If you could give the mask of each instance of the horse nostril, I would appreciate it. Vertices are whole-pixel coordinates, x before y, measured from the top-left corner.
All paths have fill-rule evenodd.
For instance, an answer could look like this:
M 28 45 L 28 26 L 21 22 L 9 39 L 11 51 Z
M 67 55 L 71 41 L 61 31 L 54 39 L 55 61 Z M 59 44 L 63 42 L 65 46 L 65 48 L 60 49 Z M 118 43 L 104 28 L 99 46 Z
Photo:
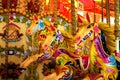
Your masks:
M 28 29 L 27 32 L 30 33 L 31 31 L 32 30 Z

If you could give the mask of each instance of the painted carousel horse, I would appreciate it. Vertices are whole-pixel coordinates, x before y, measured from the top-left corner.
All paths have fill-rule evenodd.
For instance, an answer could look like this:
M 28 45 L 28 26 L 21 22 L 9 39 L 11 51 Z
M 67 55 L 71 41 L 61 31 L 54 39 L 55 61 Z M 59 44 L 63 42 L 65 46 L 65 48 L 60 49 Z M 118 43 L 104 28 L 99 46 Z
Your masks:
M 83 21 L 79 27 L 78 26 L 77 34 L 74 36 L 65 31 L 62 26 L 58 26 L 58 28 L 53 30 L 52 31 L 53 27 L 49 28 L 51 29 L 47 29 L 48 31 L 48 33 L 46 33 L 46 37 L 40 41 L 40 53 L 29 57 L 22 63 L 20 67 L 25 68 L 32 62 L 38 60 L 38 58 L 42 61 L 52 58 L 54 58 L 56 62 L 56 72 L 53 73 L 45 77 L 43 80 L 48 80 L 46 79 L 53 80 L 66 80 L 75 79 L 73 80 L 85 79 L 89 80 L 94 79 L 94 80 L 101 79 L 107 80 L 110 79 L 115 80 L 117 77 L 118 69 L 117 71 L 116 65 L 116 61 L 114 55 L 112 54 L 115 50 L 114 41 L 115 38 L 113 34 L 113 30 L 110 29 L 110 27 L 103 23 L 98 23 L 91 24 Z M 100 36 L 101 32 L 99 31 L 102 31 L 105 36 L 103 37 Z M 105 49 L 103 47 L 104 44 L 106 46 Z M 46 24 L 46 22 L 43 23 Z M 47 26 L 49 26 L 48 23 Z M 103 39 L 104 37 L 105 39 L 105 40 Z M 106 50 L 107 52 L 104 51 Z
M 56 51 L 53 55 L 55 57 L 56 61 L 60 68 L 58 69 L 60 72 L 60 74 L 58 74 L 59 77 L 62 76 L 62 78 L 57 78 L 56 80 L 63 79 L 61 80 L 71 79 L 75 79 L 75 80 L 80 79 L 84 79 L 86 78 L 87 80 L 90 79 L 90 80 L 93 79 L 95 80 L 100 79 L 104 79 L 106 80 L 111 79 L 115 80 L 117 77 L 118 71 L 117 73 L 116 62 L 115 58 L 112 54 L 110 55 L 109 55 L 104 51 L 102 42 L 99 35 L 98 34 L 99 30 L 96 24 L 94 24 L 94 26 L 88 29 L 87 35 L 85 32 L 85 35 L 81 36 L 82 35 L 78 35 L 79 33 L 75 36 L 75 39 L 69 34 L 63 31 L 61 31 L 63 37 L 66 44 L 67 49 L 62 47 L 58 47 Z M 53 79 L 55 79 L 56 75 L 54 72 L 52 75 L 48 75 L 48 76 L 44 78 L 44 80 L 52 78 Z M 98 25 L 100 28 L 104 26 L 101 26 L 104 23 L 99 23 Z M 79 47 L 76 49 L 74 49 L 74 45 L 76 45 Z M 114 48 L 109 48 L 111 51 L 111 52 L 115 50 Z M 74 44 L 73 41 L 77 39 L 79 40 Z M 84 27 L 84 30 L 82 31 L 87 31 Z M 82 39 L 78 39 L 80 37 L 82 37 Z M 114 45 L 110 46 L 112 47 Z M 105 24 L 103 25 L 106 26 Z M 113 36 L 112 33 L 111 35 Z M 83 53 L 82 51 L 83 48 Z M 106 28 L 108 28 L 107 26 Z M 108 38 L 107 36 L 106 38 Z M 111 39 L 113 39 L 112 37 Z M 109 46 L 108 44 L 107 46 Z M 83 43 L 85 44 L 82 44 Z M 87 45 L 89 46 L 86 46 Z M 72 70 L 74 71 L 71 71 Z
M 92 26 L 91 26 L 92 24 L 87 27 L 86 28 L 81 26 L 80 32 L 78 30 L 78 34 L 74 37 L 66 32 L 59 29 L 60 30 L 62 35 L 64 38 L 63 43 L 67 43 L 66 44 L 65 48 L 60 46 L 64 44 L 60 44 L 59 46 L 53 55 L 55 59 L 57 64 L 58 64 L 60 68 L 58 70 L 63 72 L 58 72 L 61 74 L 57 75 L 60 77 L 61 75 L 63 80 L 71 78 L 75 79 L 79 79 L 88 78 L 89 76 L 89 79 L 103 79 L 108 80 L 108 78 L 116 79 L 117 75 L 116 63 L 115 59 L 113 55 L 109 55 L 104 51 L 102 42 L 98 34 L 99 34 L 99 30 L 97 26 L 98 26 L 97 24 L 95 24 Z M 56 74 L 54 72 L 53 74 L 48 76 L 44 78 L 45 80 L 49 78 L 55 79 Z M 83 34 L 80 34 L 84 32 L 81 31 L 87 31 L 82 35 L 84 36 L 80 36 Z M 112 49 L 111 47 L 111 52 L 115 50 L 114 48 Z M 99 23 L 100 28 L 102 23 Z M 56 80 L 61 79 L 62 78 L 57 78 Z M 66 78 L 65 75 L 66 75 L 68 76 Z M 74 45 L 76 45 L 76 49 L 75 47 Z M 66 73 L 64 70 L 66 69 Z M 71 70 L 73 70 L 73 74 L 72 72 Z M 64 73 L 64 77 L 62 74 Z M 106 26 L 105 23 L 104 26 Z M 113 38 L 110 39 L 113 40 Z M 67 65 L 68 68 L 66 68 Z M 67 72 L 69 74 L 66 74 Z M 108 38 L 107 36 L 106 38 Z M 109 46 L 108 44 L 107 46 Z M 80 38 L 81 37 L 81 40 Z M 64 68 L 65 66 L 65 69 Z M 62 70 L 63 68 L 63 71 Z M 89 71 L 91 72 L 88 72 Z M 101 72 L 102 71 L 104 72 Z M 77 74 L 78 73 L 80 74 Z M 113 75 L 114 74 L 116 75 Z

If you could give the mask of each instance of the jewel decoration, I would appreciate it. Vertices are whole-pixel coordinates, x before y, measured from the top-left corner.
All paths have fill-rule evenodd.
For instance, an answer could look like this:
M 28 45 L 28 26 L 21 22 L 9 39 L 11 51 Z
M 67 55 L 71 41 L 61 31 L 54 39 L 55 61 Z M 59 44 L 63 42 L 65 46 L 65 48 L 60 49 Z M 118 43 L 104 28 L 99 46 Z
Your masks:
M 79 44 L 83 42 L 92 35 L 93 31 L 91 30 L 90 32 L 83 37 L 81 39 L 77 44 L 77 45 L 81 45 Z
M 40 21 L 39 23 L 38 21 L 38 25 L 40 29 L 41 30 L 45 28 L 43 22 L 44 21 Z

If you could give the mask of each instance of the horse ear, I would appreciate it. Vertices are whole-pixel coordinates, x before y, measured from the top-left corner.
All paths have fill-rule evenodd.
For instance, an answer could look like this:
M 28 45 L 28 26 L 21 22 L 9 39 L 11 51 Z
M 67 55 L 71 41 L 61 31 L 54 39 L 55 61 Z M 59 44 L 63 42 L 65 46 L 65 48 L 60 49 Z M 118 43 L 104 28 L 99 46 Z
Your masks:
M 33 16 L 33 20 L 36 20 L 37 22 L 38 18 L 37 16 Z
M 90 17 L 88 13 L 88 11 L 86 14 L 86 18 L 89 23 L 90 23 Z
M 82 19 L 79 17 L 78 16 L 78 21 L 79 23 L 83 23 Z

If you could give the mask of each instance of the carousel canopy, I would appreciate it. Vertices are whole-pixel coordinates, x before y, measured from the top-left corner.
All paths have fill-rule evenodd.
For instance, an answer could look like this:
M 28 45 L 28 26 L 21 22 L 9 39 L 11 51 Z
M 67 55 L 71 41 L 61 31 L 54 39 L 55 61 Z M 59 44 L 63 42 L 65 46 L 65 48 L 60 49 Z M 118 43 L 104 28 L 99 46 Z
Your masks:
M 85 11 L 94 12 L 95 9 L 95 12 L 101 14 L 102 10 L 102 6 L 103 8 L 104 14 L 105 17 L 106 15 L 106 4 L 105 0 L 103 0 L 103 5 L 102 5 L 101 1 L 102 3 L 102 0 L 80 0 L 84 5 L 84 9 Z M 110 14 L 112 16 L 114 16 L 114 2 L 116 1 L 112 0 L 109 0 L 109 4 Z M 120 3 L 120 0 L 119 1 Z
M 26 8 L 28 12 L 26 13 L 37 13 L 42 12 L 39 10 L 41 10 L 40 8 L 42 7 L 42 11 L 45 11 L 42 13 L 46 13 L 44 12 L 49 10 L 50 13 L 50 11 L 53 12 L 54 8 L 54 0 L 9 0 L 10 1 L 8 2 L 8 0 L 4 0 L 0 0 L 0 10 L 2 10 L 4 11 L 0 11 L 0 13 L 4 13 L 2 12 L 5 11 L 3 12 L 7 11 L 8 5 L 7 7 L 8 3 L 9 3 L 10 5 L 11 11 L 16 11 L 14 10 L 18 11 L 17 7 L 18 9 L 19 7 L 19 10 L 22 14 L 22 12 L 26 12 Z M 104 16 L 106 16 L 106 3 L 105 1 L 107 0 L 103 0 L 103 6 L 101 3 L 102 0 L 75 0 L 78 4 L 78 1 L 80 1 L 83 5 L 84 6 L 83 11 L 92 12 L 98 13 L 100 14 L 102 13 L 102 9 L 103 7 Z M 70 0 L 58 0 L 58 9 L 59 13 L 65 16 L 67 16 L 67 18 L 70 16 L 71 4 Z M 114 16 L 114 2 L 116 1 L 112 0 L 109 0 L 110 11 L 110 15 L 113 16 Z M 26 4 L 27 2 L 27 6 Z

